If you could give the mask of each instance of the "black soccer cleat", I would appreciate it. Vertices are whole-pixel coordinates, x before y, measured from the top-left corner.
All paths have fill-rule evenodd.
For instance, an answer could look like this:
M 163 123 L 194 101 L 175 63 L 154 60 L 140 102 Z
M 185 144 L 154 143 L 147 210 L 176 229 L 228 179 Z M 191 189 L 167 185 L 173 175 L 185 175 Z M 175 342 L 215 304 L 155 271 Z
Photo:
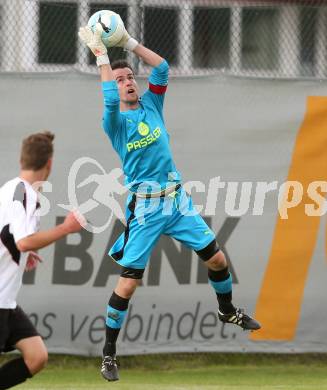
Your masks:
M 117 365 L 116 356 L 110 356 L 108 355 L 103 358 L 101 369 L 101 373 L 104 379 L 108 381 L 115 381 L 119 380 L 118 368 Z
M 239 326 L 244 330 L 257 330 L 261 328 L 261 325 L 257 321 L 246 314 L 244 314 L 244 310 L 242 309 L 236 309 L 234 312 L 226 314 L 222 313 L 218 308 L 218 319 L 224 323 L 229 323 L 234 324 Z

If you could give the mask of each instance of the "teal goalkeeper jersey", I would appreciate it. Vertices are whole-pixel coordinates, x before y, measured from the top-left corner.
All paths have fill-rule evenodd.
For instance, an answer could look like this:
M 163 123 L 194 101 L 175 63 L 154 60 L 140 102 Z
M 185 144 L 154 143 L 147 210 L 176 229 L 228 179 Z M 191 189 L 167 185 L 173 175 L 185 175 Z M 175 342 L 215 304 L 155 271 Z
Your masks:
M 181 177 L 174 164 L 169 143 L 169 135 L 165 126 L 163 115 L 163 107 L 165 92 L 167 87 L 169 66 L 165 59 L 161 64 L 153 69 L 149 79 L 148 90 L 141 96 L 138 109 L 120 112 L 120 99 L 116 81 L 103 82 L 102 87 L 104 99 L 104 105 L 103 128 L 110 139 L 114 148 L 121 159 L 125 176 L 125 183 L 132 191 L 136 191 L 140 185 L 147 187 L 149 182 L 149 189 L 154 192 L 181 181 Z

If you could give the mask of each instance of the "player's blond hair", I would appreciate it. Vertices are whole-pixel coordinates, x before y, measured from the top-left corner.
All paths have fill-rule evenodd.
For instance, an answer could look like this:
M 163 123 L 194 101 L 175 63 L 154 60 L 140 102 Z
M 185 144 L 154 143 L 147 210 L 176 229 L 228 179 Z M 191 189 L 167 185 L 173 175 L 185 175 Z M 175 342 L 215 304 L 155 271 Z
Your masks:
M 31 170 L 36 171 L 42 169 L 53 155 L 53 142 L 55 135 L 48 131 L 41 132 L 32 134 L 23 140 L 21 150 L 20 159 L 21 169 L 26 170 Z

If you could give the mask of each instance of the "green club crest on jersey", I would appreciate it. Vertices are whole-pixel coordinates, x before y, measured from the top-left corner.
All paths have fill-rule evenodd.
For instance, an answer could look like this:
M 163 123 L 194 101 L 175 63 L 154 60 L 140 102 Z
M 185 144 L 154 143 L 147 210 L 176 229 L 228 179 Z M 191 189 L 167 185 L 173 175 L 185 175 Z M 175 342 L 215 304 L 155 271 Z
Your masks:
M 142 122 L 140 122 L 138 126 L 138 131 L 142 136 L 146 136 L 148 135 L 150 131 L 149 127 L 146 123 Z

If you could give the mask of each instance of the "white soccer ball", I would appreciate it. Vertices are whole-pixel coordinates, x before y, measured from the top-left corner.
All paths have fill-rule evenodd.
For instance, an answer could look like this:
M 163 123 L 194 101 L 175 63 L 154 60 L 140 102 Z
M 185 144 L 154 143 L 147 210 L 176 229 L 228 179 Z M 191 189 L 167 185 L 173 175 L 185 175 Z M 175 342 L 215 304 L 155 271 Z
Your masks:
M 96 23 L 100 23 L 103 29 L 103 32 L 101 37 L 103 42 L 106 47 L 112 47 L 116 45 L 122 38 L 124 34 L 125 30 L 124 24 L 119 14 L 109 10 L 100 10 L 92 15 L 88 21 L 88 25 L 94 33 L 96 27 Z

